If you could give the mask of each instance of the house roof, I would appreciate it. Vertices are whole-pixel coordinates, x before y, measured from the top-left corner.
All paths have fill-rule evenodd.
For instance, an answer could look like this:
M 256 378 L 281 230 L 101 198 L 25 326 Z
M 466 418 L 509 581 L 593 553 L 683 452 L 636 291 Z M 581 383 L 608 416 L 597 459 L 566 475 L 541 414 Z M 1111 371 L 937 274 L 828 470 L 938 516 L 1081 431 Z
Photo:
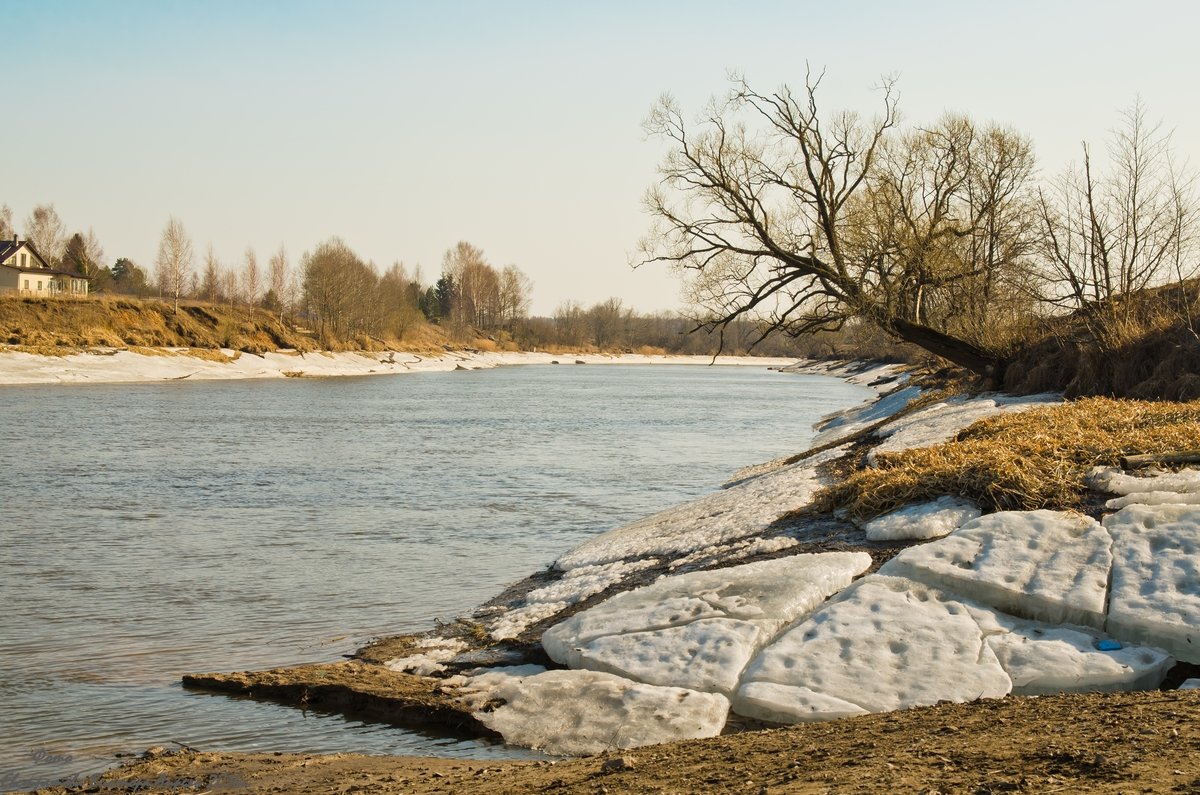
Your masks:
M 23 248 L 27 249 L 32 255 L 42 262 L 46 261 L 28 241 L 6 240 L 0 242 L 0 264 Z M 0 266 L 23 272 L 32 272 L 66 276 L 90 280 L 90 278 L 76 272 L 38 267 L 20 267 L 16 265 L 4 263 Z

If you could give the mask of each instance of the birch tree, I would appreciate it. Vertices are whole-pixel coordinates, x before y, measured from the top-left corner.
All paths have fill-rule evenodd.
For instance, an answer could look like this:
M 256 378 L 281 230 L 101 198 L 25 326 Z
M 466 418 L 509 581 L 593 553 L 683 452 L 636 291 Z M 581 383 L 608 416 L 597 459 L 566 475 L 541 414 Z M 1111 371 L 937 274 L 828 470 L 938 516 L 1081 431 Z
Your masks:
M 62 261 L 68 239 L 66 227 L 52 204 L 41 204 L 34 207 L 26 221 L 25 228 L 25 236 L 35 249 L 53 267 Z
M 173 301 L 174 311 L 178 313 L 179 298 L 185 291 L 191 275 L 193 263 L 193 249 L 192 242 L 180 220 L 171 215 L 161 235 L 156 260 L 156 273 L 160 294 L 171 297 Z
M 252 247 L 246 247 L 242 277 L 243 285 L 243 296 L 247 304 L 248 316 L 252 318 L 254 309 L 260 295 L 260 275 L 256 255 Z

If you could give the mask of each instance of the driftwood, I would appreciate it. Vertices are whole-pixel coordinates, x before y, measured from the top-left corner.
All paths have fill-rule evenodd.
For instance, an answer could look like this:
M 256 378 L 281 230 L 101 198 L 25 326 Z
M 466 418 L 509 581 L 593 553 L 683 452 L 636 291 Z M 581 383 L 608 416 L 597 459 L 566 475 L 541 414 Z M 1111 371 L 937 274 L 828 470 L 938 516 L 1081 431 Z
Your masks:
M 1200 450 L 1194 450 L 1175 453 L 1159 454 L 1144 454 L 1121 456 L 1120 461 L 1121 467 L 1127 470 L 1137 469 L 1156 464 L 1181 464 L 1200 463 Z

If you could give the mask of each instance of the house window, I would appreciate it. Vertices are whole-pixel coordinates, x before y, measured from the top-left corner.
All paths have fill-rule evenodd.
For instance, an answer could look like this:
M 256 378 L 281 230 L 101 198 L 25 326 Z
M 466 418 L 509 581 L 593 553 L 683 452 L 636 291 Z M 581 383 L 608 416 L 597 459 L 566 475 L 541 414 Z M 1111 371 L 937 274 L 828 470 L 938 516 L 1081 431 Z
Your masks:
M 24 283 L 24 288 L 25 290 L 29 290 L 29 280 L 25 278 Z
M 27 263 L 27 253 L 23 252 L 21 254 L 21 267 L 26 267 Z

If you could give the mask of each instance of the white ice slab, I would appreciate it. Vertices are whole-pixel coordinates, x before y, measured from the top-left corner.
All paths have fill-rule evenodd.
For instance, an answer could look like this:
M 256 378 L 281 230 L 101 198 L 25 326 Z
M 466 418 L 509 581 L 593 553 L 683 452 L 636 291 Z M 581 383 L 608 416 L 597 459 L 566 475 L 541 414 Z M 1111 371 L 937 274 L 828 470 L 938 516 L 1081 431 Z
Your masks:
M 1089 473 L 1088 482 L 1091 487 L 1098 490 L 1120 495 L 1127 495 L 1156 492 L 1200 493 L 1200 470 L 1190 469 L 1145 476 L 1137 476 L 1129 474 L 1118 468 L 1098 468 Z
M 986 634 L 987 642 L 1013 683 L 1013 693 L 1017 695 L 1034 695 L 1069 692 L 1105 692 L 1157 689 L 1175 661 L 1167 652 L 1156 648 L 1115 643 L 1105 635 L 1075 627 L 1048 624 L 1019 619 L 989 610 L 971 610 L 972 614 Z M 1119 648 L 1104 650 L 1102 640 Z
M 905 550 L 882 567 L 880 573 L 906 577 L 936 586 L 1017 616 L 1054 623 L 1071 623 L 1103 629 L 1108 578 L 1112 560 L 1110 535 L 1102 526 L 1088 517 L 1078 514 L 1042 510 L 1027 512 L 1000 512 L 971 521 L 948 537 Z
M 1184 493 L 1172 491 L 1151 491 L 1147 492 L 1134 492 L 1121 497 L 1108 500 L 1104 506 L 1111 511 L 1116 511 L 1133 504 L 1150 505 L 1175 504 L 1182 505 L 1195 505 L 1200 504 L 1200 493 Z
M 665 577 L 648 586 L 617 595 L 550 628 L 541 641 L 551 659 L 571 667 L 620 672 L 643 681 L 706 690 L 728 691 L 755 652 L 788 624 L 808 614 L 871 565 L 870 556 L 862 551 L 798 555 L 726 568 Z
M 599 637 L 673 627 L 708 618 L 731 618 L 754 621 L 770 634 L 810 611 L 870 566 L 870 556 L 863 552 L 833 552 L 814 554 L 804 554 L 713 570 L 663 577 L 650 585 L 619 594 L 552 627 L 543 636 L 543 645 L 553 660 L 568 664 L 569 649 Z
M 1045 394 L 1018 398 L 1002 396 L 967 398 L 953 398 L 921 409 L 881 428 L 879 433 L 886 438 L 867 455 L 868 464 L 874 465 L 878 455 L 938 444 L 951 440 L 960 432 L 979 420 L 1002 413 L 1026 410 L 1061 402 L 1061 396 Z
M 975 503 L 965 499 L 944 495 L 936 500 L 912 504 L 867 522 L 864 527 L 868 539 L 874 541 L 907 540 L 921 540 L 942 537 L 952 532 L 967 522 L 980 517 L 981 511 Z
M 856 715 L 869 714 L 866 709 L 849 701 L 798 685 L 787 685 L 764 681 L 752 681 L 742 685 L 735 697 L 736 713 L 766 721 L 787 724 L 814 721 L 832 720 Z
M 483 724 L 500 733 L 508 743 L 562 755 L 583 755 L 673 741 L 716 736 L 723 730 L 730 704 L 723 695 L 641 684 L 605 673 L 562 670 L 537 672 L 524 667 L 511 671 L 492 669 L 467 678 L 447 681 L 462 687 L 461 693 L 479 710 L 474 713 Z
M 555 565 L 566 570 L 627 559 L 653 556 L 673 558 L 759 534 L 786 512 L 800 508 L 810 503 L 814 494 L 824 485 L 817 471 L 818 466 L 845 453 L 842 447 L 815 455 L 806 460 L 659 513 L 588 540 L 559 558 Z
M 684 625 L 651 631 L 605 636 L 590 641 L 570 654 L 573 667 L 606 672 L 649 684 L 686 687 L 695 690 L 728 694 L 736 688 L 742 670 L 761 645 L 762 630 L 753 622 L 723 618 L 707 618 Z
M 882 712 L 944 701 L 965 702 L 983 698 L 999 698 L 1009 693 L 1011 683 L 966 607 L 953 597 L 928 586 L 901 578 L 873 575 L 860 580 L 806 620 L 786 631 L 750 664 L 732 701 L 735 713 L 772 721 L 824 720 L 844 716 L 856 707 L 867 712 Z
M 1178 688 L 1180 690 L 1196 690 L 1200 689 L 1200 679 L 1194 678 L 1183 681 Z
M 1200 664 L 1200 506 L 1176 505 L 1143 506 L 1132 505 L 1104 519 L 1104 523 L 1114 538 L 1113 553 L 1114 561 L 1108 616 L 1107 631 L 1115 637 L 1163 648 L 1179 659 Z

